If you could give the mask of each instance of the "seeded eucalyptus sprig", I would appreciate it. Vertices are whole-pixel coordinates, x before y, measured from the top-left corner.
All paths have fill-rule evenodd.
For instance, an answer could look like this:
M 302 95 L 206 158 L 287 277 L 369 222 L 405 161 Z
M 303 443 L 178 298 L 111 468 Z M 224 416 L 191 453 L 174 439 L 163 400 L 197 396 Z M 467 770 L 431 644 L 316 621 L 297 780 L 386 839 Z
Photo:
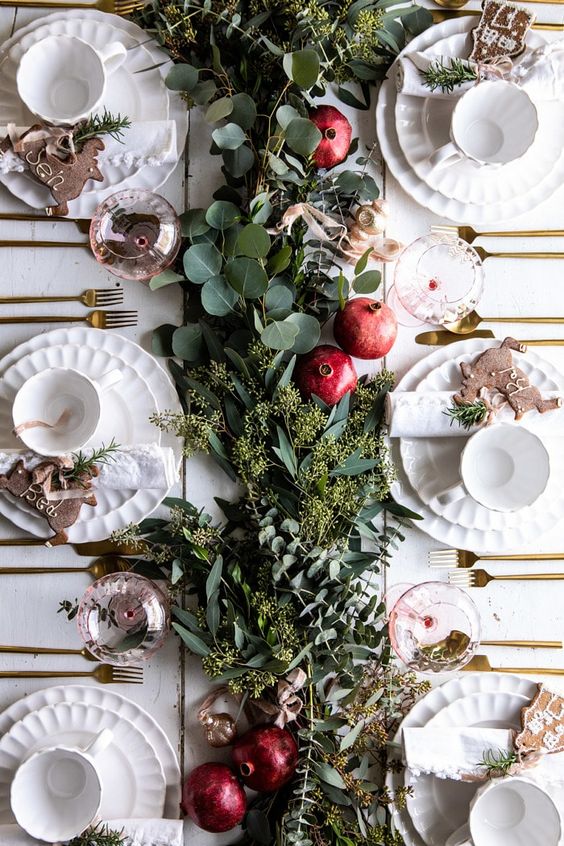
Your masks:
M 450 93 L 458 86 L 469 81 L 475 81 L 477 78 L 477 73 L 474 67 L 467 62 L 457 58 L 452 58 L 449 64 L 445 64 L 441 60 L 437 60 L 430 65 L 425 71 L 420 71 L 426 85 L 432 92 L 438 88 L 444 93 Z
M 452 406 L 441 413 L 451 417 L 451 426 L 456 421 L 460 427 L 466 430 L 470 429 L 474 426 L 483 424 L 488 416 L 490 410 L 484 401 L 478 400 L 472 403 L 457 404 L 453 402 Z

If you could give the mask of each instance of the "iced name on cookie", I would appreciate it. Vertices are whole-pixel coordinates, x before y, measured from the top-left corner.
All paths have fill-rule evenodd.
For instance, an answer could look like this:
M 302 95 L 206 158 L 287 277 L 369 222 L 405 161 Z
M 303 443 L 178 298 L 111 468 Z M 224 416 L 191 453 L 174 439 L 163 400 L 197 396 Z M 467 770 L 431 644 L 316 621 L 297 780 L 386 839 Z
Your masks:
M 499 56 L 517 56 L 525 50 L 525 38 L 535 19 L 535 15 L 524 7 L 502 0 L 485 0 L 482 6 L 482 15 L 478 25 L 473 31 L 474 46 L 469 59 L 478 63 L 490 62 Z

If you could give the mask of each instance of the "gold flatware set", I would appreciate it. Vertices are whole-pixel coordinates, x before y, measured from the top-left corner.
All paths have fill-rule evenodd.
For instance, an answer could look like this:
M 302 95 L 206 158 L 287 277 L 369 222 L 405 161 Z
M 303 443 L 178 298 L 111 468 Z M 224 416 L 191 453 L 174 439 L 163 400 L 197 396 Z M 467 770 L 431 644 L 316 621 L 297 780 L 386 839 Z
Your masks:
M 0 324 L 54 323 L 69 323 L 84 322 L 97 329 L 111 329 L 137 326 L 138 314 L 136 310 L 124 311 L 114 311 L 94 310 L 84 316 L 50 315 L 39 315 L 27 316 L 23 315 L 13 316 L 0 316 Z
M 496 335 L 490 330 L 477 330 L 466 333 L 457 333 L 446 330 L 433 330 L 419 334 L 414 338 L 417 344 L 437 346 L 442 346 L 457 342 L 463 339 L 494 339 Z M 564 346 L 564 339 L 554 339 L 520 339 L 519 342 L 528 346 Z
M 144 544 L 140 541 L 134 544 L 128 543 L 119 543 L 109 540 L 103 541 L 87 542 L 75 544 L 70 544 L 78 555 L 91 557 L 104 556 L 104 560 L 108 560 L 109 555 L 124 556 L 142 555 L 144 551 Z M 45 542 L 44 539 L 29 538 L 5 538 L 0 540 L 0 547 L 40 546 L 44 547 Z
M 143 668 L 119 667 L 106 664 L 101 664 L 92 671 L 66 671 L 62 670 L 50 671 L 30 670 L 20 671 L 14 670 L 0 671 L 0 679 L 77 678 L 92 678 L 103 684 L 125 683 L 130 684 L 143 684 Z
M 108 288 L 104 289 L 88 289 L 81 294 L 76 296 L 53 296 L 49 295 L 39 296 L 16 296 L 0 297 L 0 304 L 51 303 L 74 302 L 79 302 L 90 308 L 101 307 L 105 307 L 123 303 L 123 299 L 124 293 L 122 288 Z
M 0 575 L 35 575 L 54 574 L 87 573 L 95 579 L 118 572 L 125 572 L 131 570 L 131 563 L 124 559 L 115 555 L 111 555 L 106 557 L 100 557 L 87 567 L 0 567 Z
M 533 667 L 535 668 L 492 667 L 486 655 L 474 655 L 472 659 L 461 669 L 465 672 L 495 672 L 515 674 L 548 675 L 564 675 L 564 669 Z
M 446 549 L 442 550 L 434 550 L 428 553 L 428 559 L 429 567 L 439 569 L 471 568 L 476 563 L 483 561 L 509 561 L 513 562 L 538 561 L 545 561 L 564 560 L 564 553 L 556 553 L 493 555 L 477 555 L 471 551 L 454 549 Z
M 492 575 L 483 569 L 477 568 L 473 569 L 457 569 L 453 570 L 448 573 L 448 582 L 459 587 L 473 587 L 482 588 L 493 581 L 547 581 L 554 580 L 559 581 L 564 580 L 564 573 L 547 573 L 505 574 Z

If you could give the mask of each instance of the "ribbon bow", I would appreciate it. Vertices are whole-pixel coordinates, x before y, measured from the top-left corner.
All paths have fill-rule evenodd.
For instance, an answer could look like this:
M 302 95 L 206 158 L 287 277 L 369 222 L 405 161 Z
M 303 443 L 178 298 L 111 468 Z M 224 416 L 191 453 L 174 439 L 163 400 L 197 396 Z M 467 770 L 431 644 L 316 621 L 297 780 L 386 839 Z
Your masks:
M 273 702 L 263 698 L 251 704 L 270 716 L 277 716 L 273 724 L 283 729 L 290 722 L 295 720 L 303 708 L 303 701 L 297 693 L 304 685 L 307 679 L 306 673 L 298 667 L 290 672 L 286 679 L 278 682 L 276 695 Z
M 7 132 L 10 138 L 14 152 L 20 154 L 25 154 L 27 150 L 31 148 L 38 143 L 44 143 L 46 154 L 54 155 L 63 160 L 75 155 L 75 150 L 72 128 L 45 126 L 30 129 L 21 136 L 17 135 L 15 123 L 8 123 Z
M 476 65 L 476 72 L 477 76 L 476 83 L 477 84 L 484 80 L 497 79 L 504 79 L 509 76 L 513 68 L 513 62 L 509 56 L 498 56 L 487 62 L 478 62 Z
M 316 238 L 321 241 L 342 239 L 347 233 L 346 225 L 337 221 L 329 215 L 317 209 L 308 203 L 298 203 L 287 208 L 280 221 L 273 229 L 268 231 L 272 234 L 289 234 L 294 223 L 297 219 L 302 218 Z

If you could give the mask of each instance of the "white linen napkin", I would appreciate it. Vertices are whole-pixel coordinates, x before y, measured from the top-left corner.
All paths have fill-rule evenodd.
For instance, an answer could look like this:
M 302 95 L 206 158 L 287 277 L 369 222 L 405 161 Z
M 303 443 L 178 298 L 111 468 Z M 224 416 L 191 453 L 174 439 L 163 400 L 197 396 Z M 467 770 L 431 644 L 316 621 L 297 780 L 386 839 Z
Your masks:
M 509 729 L 501 729 L 454 727 L 405 727 L 402 732 L 404 762 L 413 779 L 422 774 L 432 774 L 438 778 L 458 780 L 483 776 L 484 770 L 478 765 L 488 750 L 497 755 L 501 752 L 506 753 L 514 749 L 513 732 Z M 526 770 L 526 776 L 546 785 L 564 782 L 564 753 L 545 754 L 536 766 Z
M 120 141 L 108 135 L 101 136 L 106 148 L 98 154 L 98 164 L 103 167 L 104 163 L 114 166 L 160 166 L 177 160 L 177 146 L 176 123 L 172 120 L 163 120 L 159 121 L 139 121 L 124 129 Z M 21 172 L 24 166 L 20 157 L 8 151 L 0 156 L 0 173 Z M 7 136 L 7 126 L 0 126 L 0 141 Z M 15 127 L 18 137 L 26 131 L 27 127 Z
M 123 830 L 127 838 L 127 846 L 183 846 L 183 820 L 159 819 L 121 819 L 108 821 L 109 828 L 119 831 Z M 32 838 L 18 826 L 14 825 L 0 825 L 0 846 L 44 846 L 44 842 Z
M 473 80 L 454 87 L 452 91 L 444 91 L 439 88 L 432 90 L 425 84 L 421 72 L 427 70 L 431 64 L 439 61 L 447 67 L 451 66 L 452 57 L 439 55 L 434 55 L 427 51 L 409 53 L 399 58 L 392 68 L 395 73 L 397 92 L 408 96 L 423 97 L 431 97 L 447 99 L 458 98 L 476 84 Z
M 93 479 L 93 488 L 106 488 L 130 490 L 151 489 L 167 489 L 179 480 L 176 462 L 172 448 L 159 446 L 154 443 L 120 447 L 106 462 L 98 464 L 99 476 Z M 23 460 L 26 469 L 31 469 L 48 459 L 31 451 L 8 451 L 0 453 L 0 474 L 6 474 L 18 460 Z M 90 451 L 86 449 L 82 451 L 87 457 Z
M 523 59 L 513 70 L 510 78 L 527 92 L 533 100 L 546 101 L 557 100 L 561 102 L 564 98 L 564 38 L 541 47 L 525 55 Z
M 479 427 L 464 428 L 444 412 L 452 407 L 454 392 L 419 392 L 393 391 L 386 395 L 385 419 L 390 437 L 417 438 L 444 437 L 467 437 L 477 431 Z M 534 409 L 524 415 L 519 424 L 538 434 L 555 435 L 564 434 L 564 407 L 541 414 Z M 497 411 L 495 420 L 502 422 L 511 422 L 514 417 L 513 411 L 507 406 Z M 547 391 L 542 393 L 545 399 L 561 396 L 561 392 Z

